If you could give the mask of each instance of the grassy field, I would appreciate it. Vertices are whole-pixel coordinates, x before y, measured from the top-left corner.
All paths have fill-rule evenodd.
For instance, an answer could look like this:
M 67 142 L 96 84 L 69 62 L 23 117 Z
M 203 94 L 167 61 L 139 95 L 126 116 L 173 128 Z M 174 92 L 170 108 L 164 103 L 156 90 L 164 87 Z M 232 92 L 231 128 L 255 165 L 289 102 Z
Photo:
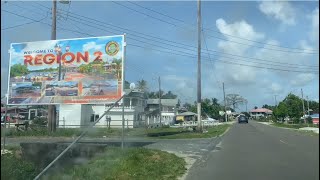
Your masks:
M 208 132 L 206 133 L 191 132 L 186 129 L 180 128 L 159 128 L 149 129 L 141 128 L 125 129 L 125 137 L 132 137 L 155 138 L 179 139 L 184 138 L 206 138 L 218 136 L 222 134 L 230 125 L 220 125 L 207 128 Z M 37 128 L 37 129 L 25 131 L 17 131 L 14 129 L 6 129 L 6 137 L 74 137 L 80 135 L 83 129 L 77 128 L 58 128 L 56 132 L 50 132 L 45 128 Z M 107 129 L 109 128 L 94 128 L 88 131 L 87 137 L 93 137 L 91 138 L 101 137 L 99 138 L 106 137 L 110 138 L 115 137 L 120 137 L 123 130 L 115 128 Z
M 96 156 L 87 163 L 63 169 L 60 172 L 53 175 L 48 174 L 45 178 L 54 180 L 59 179 L 95 180 L 98 179 L 123 180 L 135 179 L 139 180 L 143 179 L 166 180 L 176 179 L 184 173 L 186 163 L 184 159 L 176 156 L 176 155 L 161 151 L 142 148 L 130 148 L 123 150 L 119 148 L 108 148 L 105 152 Z M 9 149 L 14 153 L 1 155 L 1 178 L 8 180 L 18 180 L 22 179 L 27 180 L 32 179 L 40 172 L 33 163 L 26 161 L 18 154 L 19 150 L 15 147 L 10 147 Z
M 109 148 L 105 153 L 98 156 L 91 160 L 86 164 L 74 166 L 74 167 L 67 169 L 60 173 L 52 176 L 48 176 L 48 180 L 65 179 L 90 180 L 102 179 L 111 180 L 142 180 L 142 179 L 146 180 L 150 179 L 155 180 L 171 180 L 176 179 L 180 176 L 185 172 L 185 168 L 186 162 L 181 158 L 169 153 L 157 150 L 153 150 L 142 148 L 132 148 L 122 151 L 117 148 Z

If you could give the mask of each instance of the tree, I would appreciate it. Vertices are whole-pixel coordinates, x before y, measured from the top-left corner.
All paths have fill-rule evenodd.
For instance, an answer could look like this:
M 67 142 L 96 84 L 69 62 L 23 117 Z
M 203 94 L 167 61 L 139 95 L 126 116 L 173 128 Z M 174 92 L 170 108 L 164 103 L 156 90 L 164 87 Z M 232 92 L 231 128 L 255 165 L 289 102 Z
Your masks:
M 124 85 L 124 89 L 130 89 L 130 83 L 127 81 L 125 81 Z
M 228 106 L 233 106 L 231 107 L 235 110 L 237 108 L 239 108 L 237 107 L 245 102 L 245 99 L 241 96 L 238 94 L 228 94 L 226 97 L 226 101 Z
M 174 94 L 170 91 L 169 91 L 161 97 L 164 99 L 176 99 L 177 97 L 178 96 Z
M 142 79 L 143 80 L 138 81 L 137 84 L 137 88 L 141 90 L 142 91 L 147 91 L 148 87 L 147 89 L 147 81 L 146 81 Z
M 290 118 L 295 118 L 297 119 L 302 117 L 303 115 L 302 105 L 302 101 L 299 97 L 295 95 L 290 93 L 284 100 L 280 102 L 278 106 L 275 108 L 274 113 L 275 116 L 283 118 L 287 116 L 292 117 Z
M 121 80 L 119 79 L 121 79 L 122 65 L 122 60 L 120 59 L 113 59 L 112 63 L 112 67 L 115 69 L 115 73 L 117 77 L 117 79 Z
M 27 66 L 19 64 L 14 64 L 16 65 L 11 66 L 10 72 L 10 76 L 13 77 L 25 75 L 29 73 Z
M 256 107 L 255 105 L 254 109 L 258 109 L 257 105 Z

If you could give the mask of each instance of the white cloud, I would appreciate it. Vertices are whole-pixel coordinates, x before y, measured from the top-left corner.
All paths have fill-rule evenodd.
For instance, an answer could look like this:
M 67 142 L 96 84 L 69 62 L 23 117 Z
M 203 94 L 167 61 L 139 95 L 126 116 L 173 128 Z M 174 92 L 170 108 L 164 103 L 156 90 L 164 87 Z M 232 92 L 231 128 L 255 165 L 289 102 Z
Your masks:
M 278 93 L 282 92 L 283 89 L 280 84 L 273 82 L 272 84 L 271 82 L 270 89 L 272 92 L 273 93 Z
M 227 53 L 241 56 L 245 56 L 250 49 L 250 45 L 254 45 L 254 42 L 250 42 L 246 41 L 244 43 L 249 45 L 243 45 L 232 42 L 232 41 L 243 42 L 237 38 L 236 41 L 233 36 L 245 38 L 250 39 L 254 41 L 262 40 L 264 38 L 264 34 L 255 31 L 254 27 L 243 20 L 236 22 L 228 24 L 223 19 L 219 19 L 216 21 L 216 25 L 220 32 L 224 34 L 229 34 L 225 35 L 226 41 L 222 41 L 222 40 L 218 42 L 218 48 L 222 51 Z M 231 63 L 232 64 L 227 64 L 217 63 L 215 66 L 217 71 L 221 74 L 223 79 L 228 82 L 239 85 L 244 85 L 244 86 L 248 84 L 255 83 L 255 79 L 257 74 L 257 69 L 252 67 L 236 65 Z M 226 57 L 220 57 L 219 60 L 222 61 L 234 62 L 239 64 L 243 64 L 243 62 L 237 60 L 232 57 L 231 59 Z
M 317 7 L 312 13 L 312 14 L 307 17 L 311 20 L 311 30 L 309 36 L 310 36 L 310 40 L 314 42 L 319 40 L 319 8 Z
M 103 46 L 102 44 L 97 45 L 96 42 L 89 42 L 83 45 L 83 51 L 88 51 L 93 50 L 98 51 L 102 50 Z
M 295 25 L 296 23 L 296 13 L 294 8 L 289 2 L 283 1 L 264 1 L 259 4 L 259 8 L 261 12 L 270 17 L 272 17 L 280 21 L 284 24 L 289 25 Z
M 312 81 L 313 79 L 314 81 L 315 75 L 313 74 L 307 73 L 303 73 L 301 74 L 300 74 L 295 77 L 289 82 L 294 86 L 302 86 L 306 85 Z

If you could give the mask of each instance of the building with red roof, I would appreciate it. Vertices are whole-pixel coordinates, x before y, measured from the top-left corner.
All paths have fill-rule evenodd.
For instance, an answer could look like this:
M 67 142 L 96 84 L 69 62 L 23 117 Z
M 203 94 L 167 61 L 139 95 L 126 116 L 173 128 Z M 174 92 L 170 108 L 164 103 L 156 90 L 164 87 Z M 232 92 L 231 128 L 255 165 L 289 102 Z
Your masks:
M 252 109 L 250 112 L 250 116 L 253 117 L 257 118 L 258 117 L 264 117 L 272 115 L 272 110 L 271 110 L 264 108 L 259 108 L 255 109 Z

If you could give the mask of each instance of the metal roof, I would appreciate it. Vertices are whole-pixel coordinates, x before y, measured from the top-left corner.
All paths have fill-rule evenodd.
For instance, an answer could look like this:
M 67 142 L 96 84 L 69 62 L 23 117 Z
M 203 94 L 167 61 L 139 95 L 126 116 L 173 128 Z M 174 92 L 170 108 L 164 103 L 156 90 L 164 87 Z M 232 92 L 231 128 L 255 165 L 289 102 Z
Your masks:
M 196 113 L 190 112 L 184 112 L 176 115 L 183 116 L 187 116 L 198 115 Z
M 178 99 L 161 99 L 161 105 L 168 106 L 176 106 L 178 103 Z M 147 104 L 159 104 L 159 99 L 148 99 L 147 102 Z

